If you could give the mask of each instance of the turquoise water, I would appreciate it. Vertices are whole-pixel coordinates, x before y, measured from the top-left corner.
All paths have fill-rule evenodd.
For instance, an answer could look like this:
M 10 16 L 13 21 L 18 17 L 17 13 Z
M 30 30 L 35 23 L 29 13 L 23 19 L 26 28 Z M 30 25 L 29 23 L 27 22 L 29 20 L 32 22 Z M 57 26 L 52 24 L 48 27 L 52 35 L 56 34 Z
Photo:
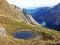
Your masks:
M 34 37 L 36 35 L 32 32 L 26 31 L 20 31 L 22 32 L 18 32 L 14 34 L 15 39 L 16 38 L 23 39 L 29 39 Z

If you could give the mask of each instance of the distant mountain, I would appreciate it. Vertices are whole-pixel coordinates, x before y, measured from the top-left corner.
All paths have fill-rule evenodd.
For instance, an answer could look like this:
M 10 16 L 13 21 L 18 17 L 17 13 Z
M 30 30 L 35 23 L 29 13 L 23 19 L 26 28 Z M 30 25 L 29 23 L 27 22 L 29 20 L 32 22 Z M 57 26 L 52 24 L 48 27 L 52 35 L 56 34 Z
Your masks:
M 29 16 L 31 15 L 24 9 L 21 9 L 15 6 L 15 7 L 8 3 L 7 0 L 0 0 L 0 45 L 48 45 L 53 44 L 60 43 L 60 32 L 56 31 L 51 29 L 45 28 L 39 25 L 32 17 L 33 16 Z M 22 38 L 19 39 L 14 37 L 14 34 L 19 32 L 23 32 L 21 31 L 26 32 L 31 32 L 36 35 L 32 36 L 34 38 L 30 38 L 25 40 L 26 39 L 20 39 Z M 22 33 L 23 37 L 24 37 L 24 36 Z M 43 23 L 44 23 L 44 22 L 43 21 Z M 26 35 L 27 37 L 27 34 Z M 19 34 L 19 36 L 20 36 L 20 35 Z
M 47 27 L 52 29 L 59 30 L 60 30 L 59 26 L 60 28 L 60 2 L 59 4 L 51 8 L 49 7 L 45 7 L 39 8 L 32 10 L 28 10 L 28 11 L 33 17 L 37 22 L 41 24 L 43 22 L 45 22 Z
M 42 21 L 46 21 L 44 19 L 48 12 L 49 13 L 51 9 L 52 8 L 46 7 L 41 7 L 43 8 L 39 8 L 32 10 L 28 10 L 28 12 L 32 15 L 34 19 L 40 23 L 42 23 Z
M 51 9 L 49 15 L 47 12 L 48 15 L 46 17 L 47 26 L 50 28 L 52 28 L 60 31 L 60 2 L 59 4 L 55 6 Z M 48 17 L 48 18 L 47 19 L 47 17 Z

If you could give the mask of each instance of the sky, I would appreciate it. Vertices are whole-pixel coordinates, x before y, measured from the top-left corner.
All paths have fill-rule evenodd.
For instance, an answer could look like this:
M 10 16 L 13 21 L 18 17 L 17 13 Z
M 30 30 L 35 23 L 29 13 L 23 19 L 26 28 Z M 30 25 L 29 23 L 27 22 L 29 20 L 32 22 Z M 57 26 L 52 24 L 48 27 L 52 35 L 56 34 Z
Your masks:
M 12 4 L 16 5 L 21 8 L 29 8 L 40 7 L 51 6 L 58 5 L 56 4 L 60 3 L 60 0 L 6 0 L 11 4 Z

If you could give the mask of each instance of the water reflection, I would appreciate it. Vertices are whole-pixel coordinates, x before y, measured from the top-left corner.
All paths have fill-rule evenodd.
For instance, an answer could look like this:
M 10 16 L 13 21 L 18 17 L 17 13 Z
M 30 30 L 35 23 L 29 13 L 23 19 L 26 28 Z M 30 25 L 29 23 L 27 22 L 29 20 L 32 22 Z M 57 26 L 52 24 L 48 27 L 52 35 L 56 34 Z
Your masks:
M 22 32 L 18 32 L 14 34 L 15 39 L 16 38 L 23 39 L 29 39 L 34 37 L 35 35 L 35 33 L 28 31 L 20 31 Z

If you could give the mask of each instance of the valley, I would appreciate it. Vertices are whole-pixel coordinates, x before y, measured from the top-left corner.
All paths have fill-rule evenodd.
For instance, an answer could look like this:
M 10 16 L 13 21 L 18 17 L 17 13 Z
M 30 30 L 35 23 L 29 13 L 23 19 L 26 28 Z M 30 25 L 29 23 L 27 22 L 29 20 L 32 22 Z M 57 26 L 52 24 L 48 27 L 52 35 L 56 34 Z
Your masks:
M 19 9 L 19 11 L 13 7 L 11 4 L 8 3 L 7 0 L 0 0 L 0 7 L 1 9 L 0 9 L 0 26 L 2 29 L 0 31 L 1 34 L 0 34 L 0 45 L 49 45 L 49 44 L 57 44 L 58 43 L 59 44 L 60 43 L 60 32 L 52 29 L 48 29 L 48 28 L 43 27 L 37 21 L 35 21 L 35 19 L 29 14 L 25 11 L 26 14 L 23 13 L 23 11 L 22 11 L 23 9 Z M 13 36 L 13 34 L 17 33 L 17 32 L 20 32 L 19 35 L 20 35 L 19 37 L 21 36 L 20 34 L 21 34 L 21 30 L 23 32 L 25 31 L 25 32 L 28 31 L 29 33 L 26 34 L 26 33 L 23 33 L 24 34 L 23 36 L 27 35 L 29 37 L 29 35 L 31 35 L 30 32 L 33 32 L 32 34 L 34 33 L 34 34 L 36 34 L 36 35 L 32 35 L 32 37 L 30 39 L 27 40 L 27 39 L 16 38 Z M 27 35 L 27 34 L 29 34 L 29 35 Z M 2 33 L 4 33 L 2 34 Z M 3 34 L 5 34 L 3 35 Z M 5 37 L 5 36 L 7 36 Z M 5 30 L 4 30 L 5 29 Z M 2 36 L 1 36 L 2 35 Z M 16 35 L 15 35 L 16 36 Z M 24 37 L 23 38 L 24 38 Z M 27 37 L 26 38 L 27 38 Z

